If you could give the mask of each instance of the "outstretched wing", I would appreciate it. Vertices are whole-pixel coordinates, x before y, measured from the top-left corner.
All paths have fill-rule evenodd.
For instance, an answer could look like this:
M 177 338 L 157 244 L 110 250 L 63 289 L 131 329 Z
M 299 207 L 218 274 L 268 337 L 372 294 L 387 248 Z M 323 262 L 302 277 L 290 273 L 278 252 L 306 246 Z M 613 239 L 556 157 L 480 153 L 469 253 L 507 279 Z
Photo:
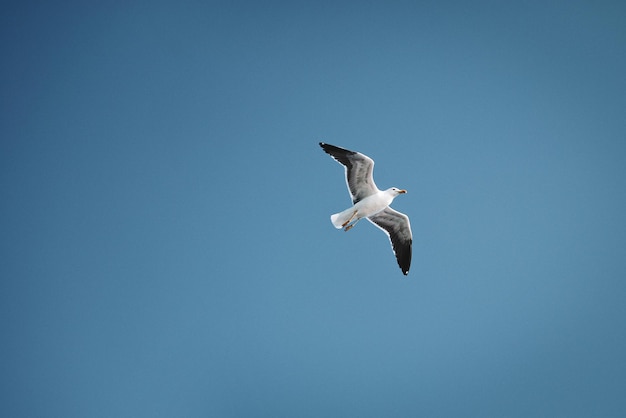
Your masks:
M 384 231 L 390 239 L 392 247 L 396 257 L 398 264 L 404 275 L 407 275 L 410 267 L 412 255 L 412 236 L 409 219 L 406 215 L 387 207 L 382 211 L 368 218 L 368 220 Z
M 378 189 L 375 184 L 373 178 L 373 171 L 374 161 L 365 155 L 360 153 L 320 142 L 322 149 L 337 161 L 345 166 L 346 174 L 346 180 L 351 197 L 354 204 L 366 197 L 376 193 Z

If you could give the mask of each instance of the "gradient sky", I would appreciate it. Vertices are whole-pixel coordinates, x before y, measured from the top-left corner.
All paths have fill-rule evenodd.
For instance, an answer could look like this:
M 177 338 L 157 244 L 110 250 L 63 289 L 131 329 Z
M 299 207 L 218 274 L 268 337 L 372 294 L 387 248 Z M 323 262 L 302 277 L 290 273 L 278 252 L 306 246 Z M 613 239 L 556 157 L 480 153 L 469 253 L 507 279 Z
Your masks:
M 21 1 L 3 5 L 0 15 L 0 215 L 0 384 L 0 416 L 13 417 L 623 417 L 626 412 L 626 10 L 624 1 L 212 2 L 208 1 L 46 2 Z M 341 167 L 318 147 L 319 140 L 362 152 L 375 159 L 377 186 L 409 189 L 392 206 L 410 216 L 414 235 L 413 265 L 407 278 L 399 271 L 386 236 L 366 221 L 347 233 L 333 229 L 328 216 L 350 205 Z

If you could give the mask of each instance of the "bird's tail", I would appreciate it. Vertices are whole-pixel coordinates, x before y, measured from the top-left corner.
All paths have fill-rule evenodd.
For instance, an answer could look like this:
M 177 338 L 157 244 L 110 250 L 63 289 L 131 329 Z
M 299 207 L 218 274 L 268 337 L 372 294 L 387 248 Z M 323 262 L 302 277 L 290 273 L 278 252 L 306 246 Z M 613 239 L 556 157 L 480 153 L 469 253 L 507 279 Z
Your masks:
M 349 208 L 341 212 L 331 215 L 330 219 L 335 228 L 340 229 L 341 229 L 346 222 L 352 217 L 354 212 L 354 208 Z M 352 219 L 355 220 L 357 219 Z

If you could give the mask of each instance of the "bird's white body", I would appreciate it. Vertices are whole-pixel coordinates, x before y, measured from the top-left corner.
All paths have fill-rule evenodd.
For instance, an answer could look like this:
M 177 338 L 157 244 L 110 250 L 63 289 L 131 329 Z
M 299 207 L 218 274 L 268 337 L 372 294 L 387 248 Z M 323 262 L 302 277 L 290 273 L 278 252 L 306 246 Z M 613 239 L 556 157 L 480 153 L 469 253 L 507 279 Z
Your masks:
M 390 205 L 395 197 L 399 194 L 399 190 L 396 188 L 391 188 L 383 191 L 379 190 L 374 194 L 366 197 L 359 201 L 353 206 L 341 212 L 331 215 L 330 219 L 336 229 L 342 229 L 347 221 L 355 222 L 363 218 L 367 218 L 380 212 Z

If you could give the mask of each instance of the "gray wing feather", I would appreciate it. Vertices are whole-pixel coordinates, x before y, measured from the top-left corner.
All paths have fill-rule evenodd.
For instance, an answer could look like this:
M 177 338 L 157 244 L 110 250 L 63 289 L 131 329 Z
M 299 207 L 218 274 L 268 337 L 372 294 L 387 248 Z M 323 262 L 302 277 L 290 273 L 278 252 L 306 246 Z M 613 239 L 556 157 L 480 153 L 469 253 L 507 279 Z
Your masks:
M 365 155 L 358 152 L 352 151 L 329 144 L 320 143 L 321 148 L 338 162 L 345 166 L 347 186 L 354 204 L 366 197 L 376 193 L 378 189 L 373 179 L 373 173 L 374 161 Z
M 399 266 L 405 276 L 410 268 L 412 253 L 412 236 L 409 219 L 406 215 L 387 207 L 382 211 L 368 218 L 368 220 L 381 229 L 388 235 Z

